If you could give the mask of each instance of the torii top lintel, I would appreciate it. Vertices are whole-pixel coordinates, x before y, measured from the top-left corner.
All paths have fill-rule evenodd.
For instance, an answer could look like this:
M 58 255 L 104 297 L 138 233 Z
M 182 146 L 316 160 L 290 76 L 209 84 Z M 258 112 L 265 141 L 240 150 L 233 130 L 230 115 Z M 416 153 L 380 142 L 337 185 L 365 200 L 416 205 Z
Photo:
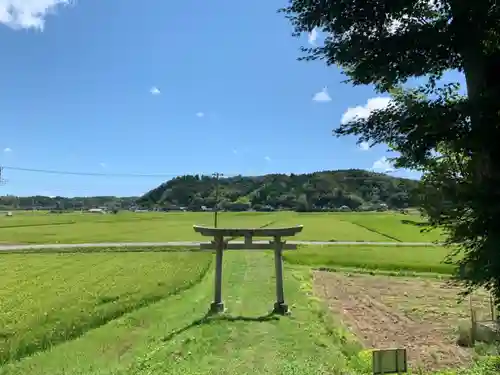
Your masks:
M 274 228 L 219 228 L 209 227 L 194 225 L 193 228 L 195 232 L 199 233 L 204 236 L 213 236 L 248 237 L 246 236 L 255 237 L 284 237 L 293 236 L 298 233 L 302 231 L 303 227 L 302 225 L 292 226 L 294 227 Z

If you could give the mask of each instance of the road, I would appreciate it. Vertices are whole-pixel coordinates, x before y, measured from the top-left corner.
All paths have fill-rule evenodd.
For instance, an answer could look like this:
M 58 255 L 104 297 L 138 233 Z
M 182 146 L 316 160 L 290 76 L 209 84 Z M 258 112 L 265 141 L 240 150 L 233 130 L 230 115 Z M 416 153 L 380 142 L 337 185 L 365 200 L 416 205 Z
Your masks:
M 94 248 L 105 247 L 172 247 L 178 246 L 189 247 L 198 247 L 201 242 L 191 241 L 175 241 L 171 242 L 122 242 L 100 243 L 63 244 L 59 244 L 15 245 L 0 245 L 0 251 L 19 250 L 45 249 L 78 248 L 90 247 Z M 351 245 L 388 246 L 432 246 L 436 244 L 425 242 L 350 242 L 344 241 L 340 242 L 314 241 L 287 241 L 287 243 L 301 245 L 330 245 L 334 246 Z M 268 243 L 268 241 L 254 241 L 254 243 Z M 231 243 L 243 243 L 243 241 L 231 241 Z

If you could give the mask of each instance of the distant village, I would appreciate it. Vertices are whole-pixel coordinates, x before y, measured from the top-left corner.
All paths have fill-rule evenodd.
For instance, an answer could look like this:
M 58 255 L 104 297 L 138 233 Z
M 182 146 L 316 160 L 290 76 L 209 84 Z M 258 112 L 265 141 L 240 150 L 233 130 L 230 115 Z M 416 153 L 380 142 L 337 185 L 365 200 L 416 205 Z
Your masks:
M 125 208 L 103 206 L 99 207 L 74 209 L 66 209 L 55 207 L 39 207 L 35 206 L 28 208 L 19 208 L 18 211 L 47 211 L 54 214 L 72 212 L 78 212 L 92 214 L 116 214 L 121 211 L 127 211 L 139 213 L 156 212 L 185 212 L 189 211 L 194 212 L 214 212 L 216 208 L 212 208 L 204 206 L 197 210 L 191 208 L 179 206 L 175 206 L 150 208 L 146 208 L 138 206 L 132 206 Z M 218 209 L 219 212 L 229 211 L 248 212 L 267 212 L 280 211 L 284 209 L 272 207 L 268 205 L 256 209 L 250 208 L 242 210 Z M 319 211 L 326 212 L 330 211 L 339 212 L 349 212 L 353 210 L 347 206 L 342 206 L 336 209 L 329 208 L 313 207 L 312 211 Z M 381 203 L 376 211 L 386 211 L 389 209 L 388 205 Z M 12 216 L 12 212 L 10 209 L 8 216 Z

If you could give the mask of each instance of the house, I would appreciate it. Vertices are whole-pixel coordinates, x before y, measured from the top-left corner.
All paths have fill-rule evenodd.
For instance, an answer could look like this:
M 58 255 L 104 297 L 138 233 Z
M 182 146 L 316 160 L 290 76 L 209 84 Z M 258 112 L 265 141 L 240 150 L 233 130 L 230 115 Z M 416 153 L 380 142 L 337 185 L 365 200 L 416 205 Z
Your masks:
M 384 203 L 381 203 L 377 209 L 377 211 L 387 211 L 388 209 L 388 205 Z

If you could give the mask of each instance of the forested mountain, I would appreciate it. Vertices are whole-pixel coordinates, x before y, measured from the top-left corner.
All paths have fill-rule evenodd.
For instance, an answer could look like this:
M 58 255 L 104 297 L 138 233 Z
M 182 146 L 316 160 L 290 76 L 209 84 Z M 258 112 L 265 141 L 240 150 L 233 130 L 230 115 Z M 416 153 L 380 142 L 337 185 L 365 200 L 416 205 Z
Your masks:
M 385 204 L 392 208 L 400 208 L 412 206 L 418 181 L 393 177 L 383 174 L 360 170 L 352 169 L 350 170 L 326 171 L 307 174 L 272 174 L 261 176 L 239 176 L 216 179 L 210 176 L 186 175 L 168 181 L 147 193 L 137 201 L 140 205 L 148 207 L 184 207 L 195 210 L 213 208 L 216 204 L 216 188 L 218 185 L 220 209 L 243 210 L 250 208 L 258 210 L 265 209 L 292 209 L 302 211 L 345 208 L 367 210 Z

